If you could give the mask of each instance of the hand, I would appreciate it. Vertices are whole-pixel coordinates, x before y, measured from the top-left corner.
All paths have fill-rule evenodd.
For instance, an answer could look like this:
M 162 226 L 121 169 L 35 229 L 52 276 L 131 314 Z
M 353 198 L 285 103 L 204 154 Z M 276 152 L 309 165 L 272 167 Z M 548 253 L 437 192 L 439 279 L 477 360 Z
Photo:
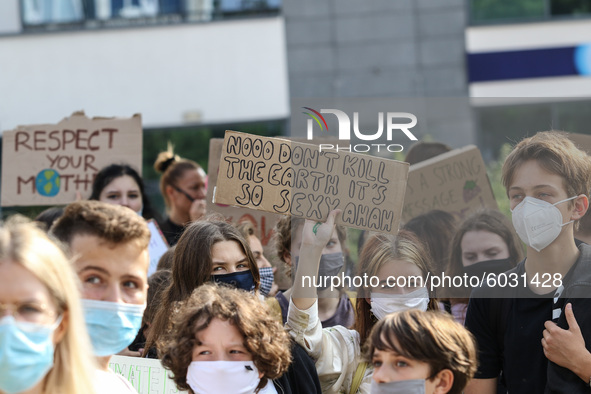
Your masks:
M 585 346 L 585 342 L 578 324 L 575 318 L 572 308 L 572 304 L 568 303 L 564 310 L 569 329 L 565 330 L 557 326 L 554 322 L 550 321 L 545 322 L 545 328 L 541 342 L 545 356 L 551 361 L 576 373 L 584 380 L 588 383 L 589 377 L 586 372 L 591 366 L 591 355 Z
M 305 244 L 308 247 L 316 247 L 323 249 L 329 241 L 335 227 L 335 220 L 337 215 L 341 213 L 341 210 L 334 210 L 329 213 L 328 219 L 324 223 L 316 221 L 306 220 L 302 232 L 302 250 Z
M 195 221 L 203 217 L 206 213 L 206 199 L 197 199 L 192 202 L 190 209 L 189 214 L 191 221 Z
M 138 351 L 132 351 L 128 348 L 126 346 L 126 348 L 118 353 L 117 354 L 122 356 L 133 357 L 141 357 L 143 352 L 143 349 L 139 349 Z

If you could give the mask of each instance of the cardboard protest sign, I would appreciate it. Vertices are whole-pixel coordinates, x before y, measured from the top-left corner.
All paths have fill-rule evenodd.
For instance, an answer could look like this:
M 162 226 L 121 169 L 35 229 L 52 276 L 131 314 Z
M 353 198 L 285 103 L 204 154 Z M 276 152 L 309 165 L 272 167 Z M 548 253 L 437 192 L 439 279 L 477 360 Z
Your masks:
M 168 375 L 171 375 L 170 371 L 166 371 L 158 359 L 154 359 L 113 355 L 110 360 L 109 367 L 113 372 L 122 376 L 130 382 L 139 394 L 152 394 L 156 393 L 161 394 L 186 393 L 186 391 L 179 391 L 174 382 Z
M 258 233 L 257 235 L 261 241 L 262 245 L 265 246 L 269 243 L 273 235 L 273 229 L 280 217 L 279 215 L 267 212 L 241 209 L 226 204 L 212 203 L 213 195 L 213 191 L 217 184 L 223 143 L 224 140 L 220 138 L 210 139 L 210 146 L 208 162 L 208 188 L 207 197 L 208 205 L 207 209 L 222 214 L 230 223 L 237 223 L 246 220 L 250 220 Z
M 274 227 L 280 218 L 280 215 L 268 212 L 239 208 L 224 204 L 212 203 L 213 191 L 216 186 L 221 155 L 222 151 L 223 139 L 220 138 L 210 139 L 210 144 L 208 164 L 208 186 L 207 199 L 208 203 L 207 207 L 208 211 L 221 213 L 230 223 L 238 223 L 246 220 L 252 223 L 264 248 L 264 253 L 272 262 L 274 256 L 269 250 L 272 246 L 272 238 L 274 234 Z M 275 282 L 282 288 L 287 288 L 291 287 L 291 279 L 288 278 L 286 273 L 287 269 L 285 265 L 274 262 L 277 269 L 275 273 Z
M 402 218 L 406 222 L 416 216 L 435 209 L 451 213 L 459 219 L 463 219 L 470 213 L 482 207 L 498 209 L 488 177 L 486 173 L 486 168 L 480 152 L 476 146 L 470 145 L 459 149 L 453 150 L 425 161 L 410 166 L 410 168 Z
M 591 135 L 580 134 L 576 133 L 568 133 L 568 136 L 571 141 L 573 141 L 578 148 L 584 151 L 589 155 L 591 155 Z
M 130 165 L 141 173 L 142 159 L 142 138 L 141 115 L 135 115 L 131 118 L 88 118 L 80 111 L 56 124 L 18 126 L 15 130 L 3 132 L 2 169 L 2 188 L 1 205 L 6 206 L 53 205 L 66 204 L 75 201 L 77 191 L 85 198 L 90 195 L 93 180 L 97 172 L 103 167 L 112 163 L 125 163 Z
M 336 224 L 379 232 L 396 233 L 399 225 L 409 165 L 402 162 L 342 151 L 322 150 L 317 146 L 282 139 L 262 137 L 233 131 L 226 131 L 216 189 L 214 193 L 214 202 L 322 221 L 326 220 L 330 211 L 337 208 L 343 210 Z
M 157 223 L 154 219 L 149 219 L 147 223 L 151 236 L 148 248 L 150 261 L 148 271 L 148 277 L 152 275 L 156 271 L 157 267 L 159 261 L 161 256 L 168 250 L 169 246 L 159 227 Z

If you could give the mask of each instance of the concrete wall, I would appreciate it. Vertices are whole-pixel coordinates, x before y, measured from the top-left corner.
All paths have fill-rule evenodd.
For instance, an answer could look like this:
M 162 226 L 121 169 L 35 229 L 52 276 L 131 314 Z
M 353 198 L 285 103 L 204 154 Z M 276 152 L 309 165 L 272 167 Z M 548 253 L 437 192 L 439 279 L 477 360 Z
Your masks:
M 284 20 L 280 17 L 209 23 L 126 29 L 0 36 L 0 93 L 0 130 L 12 129 L 19 124 L 53 123 L 77 110 L 84 109 L 89 116 L 129 116 L 135 113 L 142 113 L 145 127 L 175 126 L 197 121 L 212 123 L 286 118 L 289 113 L 288 81 L 285 49 Z
M 348 97 L 353 98 L 388 97 L 467 97 L 468 91 L 465 68 L 465 43 L 464 32 L 466 27 L 467 7 L 464 0 L 284 0 L 283 7 L 285 17 L 291 98 L 329 98 Z M 453 146 L 460 146 L 474 141 L 471 113 L 465 100 L 455 109 L 446 109 L 446 116 L 442 118 L 439 110 L 418 121 L 429 125 L 426 133 Z M 359 110 L 363 111 L 364 102 L 360 99 Z M 371 112 L 371 106 L 365 110 Z

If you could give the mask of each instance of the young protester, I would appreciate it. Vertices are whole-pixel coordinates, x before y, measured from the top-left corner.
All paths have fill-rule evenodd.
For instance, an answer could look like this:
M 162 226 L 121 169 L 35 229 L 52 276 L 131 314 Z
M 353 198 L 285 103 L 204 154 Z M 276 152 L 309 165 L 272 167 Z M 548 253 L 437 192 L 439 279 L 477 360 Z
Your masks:
M 255 233 L 255 229 L 251 221 L 245 220 L 236 225 L 237 228 L 248 242 L 258 267 L 260 276 L 260 295 L 272 297 L 277 293 L 278 287 L 274 282 L 274 273 L 276 270 L 265 257 L 263 247 L 261 242 Z
M 228 287 L 206 284 L 196 289 L 188 299 L 180 303 L 172 318 L 172 329 L 164 342 L 162 362 L 166 369 L 170 369 L 179 390 L 187 390 L 192 393 L 303 393 L 317 392 L 318 380 L 307 373 L 310 369 L 293 370 L 293 377 L 286 373 L 291 362 L 290 338 L 281 325 L 270 316 L 265 306 L 257 297 Z
M 428 311 L 409 310 L 388 315 L 374 326 L 369 337 L 365 357 L 374 367 L 371 394 L 400 393 L 449 394 L 462 394 L 465 387 L 476 371 L 477 356 L 474 338 L 464 327 L 457 323 L 446 313 Z
M 475 380 L 468 385 L 466 393 L 495 393 L 498 373 L 503 372 L 505 384 L 509 392 L 527 393 L 558 392 L 578 393 L 589 392 L 591 368 L 580 366 L 570 370 L 547 360 L 540 342 L 546 323 L 553 319 L 559 329 L 566 329 L 568 324 L 564 309 L 566 304 L 572 304 L 582 336 L 582 341 L 587 347 L 591 345 L 591 307 L 589 299 L 591 264 L 591 248 L 585 244 L 576 246 L 573 235 L 574 224 L 588 211 L 588 194 L 591 187 L 591 159 L 560 132 L 540 132 L 516 145 L 505 161 L 502 179 L 510 201 L 513 224 L 518 235 L 527 246 L 527 258 L 506 274 L 514 274 L 519 282 L 516 288 L 484 285 L 473 292 L 467 311 L 466 326 L 476 337 L 479 350 L 479 367 Z
M 410 232 L 402 231 L 395 237 L 383 235 L 374 235 L 368 239 L 360 255 L 358 277 L 377 278 L 377 283 L 372 279 L 367 282 L 366 287 L 360 287 L 357 294 L 355 331 L 342 326 L 335 326 L 323 329 L 318 318 L 318 305 L 316 288 L 305 285 L 304 279 L 317 273 L 322 251 L 334 230 L 334 220 L 338 211 L 332 211 L 324 224 L 307 221 L 303 228 L 299 263 L 297 267 L 287 321 L 287 327 L 293 337 L 308 353 L 315 361 L 323 392 L 370 393 L 372 367 L 362 362 L 361 351 L 375 323 L 390 313 L 414 308 L 419 310 L 438 309 L 437 302 L 430 298 L 426 284 L 409 278 L 421 278 L 424 282 L 429 272 L 429 256 L 421 242 Z M 398 278 L 402 279 L 397 284 L 392 282 Z
M 92 393 L 95 366 L 90 356 L 90 346 L 80 305 L 76 277 L 62 251 L 36 226 L 14 216 L 0 227 L 0 393 L 61 393 L 65 394 Z
M 354 306 L 346 291 L 339 289 L 330 289 L 330 277 L 340 274 L 343 270 L 346 258 L 343 252 L 346 246 L 347 233 L 345 227 L 337 226 L 331 235 L 323 250 L 318 272 L 314 276 L 315 281 L 322 280 L 318 289 L 319 296 L 318 303 L 318 313 L 323 327 L 330 327 L 338 325 L 350 327 L 354 324 L 355 320 Z M 287 266 L 290 278 L 293 267 L 298 265 L 304 223 L 304 219 L 287 216 L 280 219 L 276 227 L 276 249 L 277 255 Z M 292 294 L 292 287 L 283 292 L 278 292 L 275 297 L 266 300 L 276 318 L 286 324 L 290 298 Z
M 206 175 L 203 169 L 195 162 L 187 159 L 182 159 L 174 153 L 170 144 L 167 150 L 159 154 L 154 164 L 155 170 L 161 174 L 160 189 L 168 210 L 168 218 L 161 223 L 161 229 L 170 246 L 175 245 L 187 224 L 204 216 L 206 212 Z
M 93 184 L 90 200 L 95 200 L 127 207 L 146 219 L 154 219 L 160 222 L 160 218 L 152 208 L 149 200 L 145 193 L 143 180 L 135 169 L 126 164 L 112 164 L 101 169 L 96 175 Z
M 142 320 L 141 328 L 134 342 L 129 346 L 129 350 L 138 352 L 136 356 L 144 356 L 144 351 L 146 351 L 145 357 L 150 358 L 158 358 L 155 348 L 145 349 L 146 338 L 149 334 L 156 313 L 160 307 L 163 292 L 168 286 L 171 280 L 171 271 L 167 269 L 161 269 L 163 270 L 158 270 L 148 278 L 148 287 L 147 301 Z
M 444 271 L 448 264 L 450 245 L 457 226 L 456 220 L 453 215 L 447 212 L 439 210 L 432 210 L 428 212 L 417 216 L 408 221 L 403 227 L 403 229 L 413 232 L 429 249 L 431 256 L 432 270 L 434 275 L 439 275 Z
M 487 278 L 492 274 L 499 274 L 509 270 L 523 259 L 523 252 L 520 240 L 514 232 L 508 220 L 501 212 L 490 209 L 484 209 L 471 215 L 462 222 L 451 243 L 451 252 L 448 267 L 444 270 L 448 276 L 454 277 L 466 275 L 470 277 Z M 466 286 L 449 289 L 449 294 L 451 305 L 451 312 L 459 323 L 464 324 L 469 299 L 472 287 Z
M 248 243 L 236 228 L 222 220 L 207 218 L 190 224 L 182 235 L 175 247 L 172 265 L 172 276 L 170 284 L 163 291 L 159 307 L 151 324 L 144 354 L 149 355 L 155 347 L 162 356 L 162 341 L 170 331 L 171 323 L 170 313 L 178 302 L 186 301 L 197 287 L 213 282 L 224 284 L 242 290 L 241 297 L 249 297 L 246 292 L 256 294 L 259 287 L 259 271 Z M 300 346 L 295 345 L 291 348 L 294 360 L 287 373 L 291 375 L 301 373 L 314 378 L 310 381 L 317 381 L 317 375 L 312 361 Z M 297 387 L 302 384 L 307 388 L 306 393 L 320 393 L 319 384 L 314 389 L 304 383 L 300 383 L 295 378 L 290 381 L 291 392 L 298 392 Z
M 210 281 L 223 282 L 248 292 L 256 292 L 259 287 L 259 271 L 251 251 L 247 242 L 238 230 L 230 224 L 214 217 L 190 223 L 176 245 L 172 259 L 172 277 L 169 284 L 162 293 L 161 305 L 155 315 L 146 344 L 147 349 L 153 348 L 168 330 L 170 321 L 170 313 L 176 302 L 185 300 L 190 296 L 194 289 Z
M 79 201 L 67 206 L 64 213 L 51 228 L 51 234 L 67 246 L 72 257 L 74 268 L 82 284 L 82 302 L 86 324 L 97 360 L 101 371 L 99 380 L 103 386 L 112 385 L 114 392 L 136 392 L 132 385 L 120 376 L 113 373 L 108 369 L 110 357 L 126 349 L 136 336 L 141 325 L 143 313 L 146 305 L 147 285 L 147 272 L 149 263 L 148 248 L 150 233 L 146 223 L 141 217 L 126 207 L 94 201 Z

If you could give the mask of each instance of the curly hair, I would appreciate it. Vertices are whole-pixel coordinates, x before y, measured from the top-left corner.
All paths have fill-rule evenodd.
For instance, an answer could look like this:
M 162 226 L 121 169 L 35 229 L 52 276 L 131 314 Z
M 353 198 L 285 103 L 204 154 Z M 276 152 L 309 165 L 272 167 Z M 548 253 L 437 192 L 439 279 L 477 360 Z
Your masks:
M 244 338 L 244 345 L 252 357 L 256 367 L 263 375 L 258 386 L 257 391 L 266 385 L 268 379 L 275 379 L 283 375 L 287 370 L 291 362 L 290 337 L 281 325 L 270 314 L 267 308 L 256 296 L 231 288 L 211 283 L 202 285 L 196 289 L 186 301 L 178 302 L 171 318 L 173 327 L 162 342 L 162 364 L 173 373 L 175 382 L 179 390 L 188 390 L 192 392 L 187 382 L 187 370 L 192 360 L 193 349 L 197 344 L 197 334 L 209 326 L 212 320 L 216 318 L 224 321 L 228 321 L 237 328 Z
M 438 311 L 429 311 L 425 312 L 414 309 L 390 314 L 375 324 L 368 340 L 364 355 L 365 359 L 371 361 L 373 354 L 375 350 L 389 350 L 410 359 L 428 363 L 430 368 L 430 375 L 428 379 L 435 377 L 441 370 L 448 369 L 453 373 L 453 384 L 449 394 L 460 394 L 477 370 L 477 354 L 475 340 L 468 330 L 454 320 L 451 315 Z
M 259 270 L 249 245 L 240 232 L 230 224 L 220 220 L 218 216 L 212 215 L 202 220 L 196 221 L 188 225 L 175 247 L 173 255 L 171 268 L 172 274 L 171 280 L 167 287 L 162 291 L 160 306 L 154 317 L 146 345 L 148 349 L 157 344 L 161 338 L 169 328 L 170 324 L 169 312 L 176 302 L 183 301 L 190 297 L 194 289 L 212 280 L 212 248 L 216 243 L 224 241 L 233 241 L 237 243 L 247 257 L 248 265 L 255 283 L 255 289 L 258 290 L 260 282 Z
M 150 239 L 150 232 L 144 219 L 126 207 L 106 203 L 98 201 L 78 201 L 68 205 L 63 214 L 51 227 L 50 233 L 60 241 L 69 246 L 75 235 L 88 235 L 95 236 L 106 241 L 111 244 L 122 244 L 135 241 L 140 249 L 147 249 Z

